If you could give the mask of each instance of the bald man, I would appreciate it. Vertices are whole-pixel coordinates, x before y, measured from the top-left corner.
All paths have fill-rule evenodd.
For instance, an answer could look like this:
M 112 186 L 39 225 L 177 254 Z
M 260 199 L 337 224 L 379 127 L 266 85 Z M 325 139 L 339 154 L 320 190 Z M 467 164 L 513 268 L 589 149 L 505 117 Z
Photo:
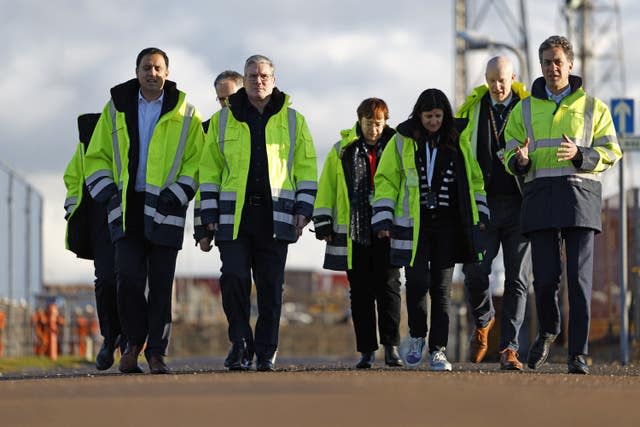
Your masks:
M 524 318 L 531 266 L 529 243 L 520 231 L 521 183 L 504 169 L 503 160 L 505 149 L 504 132 L 511 110 L 518 101 L 529 95 L 522 83 L 516 81 L 512 63 L 505 57 L 497 56 L 488 61 L 485 74 L 486 84 L 475 88 L 457 113 L 457 117 L 466 118 L 470 121 L 460 137 L 460 142 L 470 144 L 483 172 L 485 190 L 491 218 L 481 234 L 486 251 L 484 260 L 477 264 L 464 264 L 463 269 L 468 298 L 475 324 L 470 343 L 470 360 L 475 363 L 481 362 L 487 353 L 489 332 L 495 322 L 495 313 L 489 285 L 492 263 L 502 244 L 505 275 L 501 321 L 500 354 L 500 368 L 504 370 L 521 370 L 523 365 L 518 359 L 518 334 Z

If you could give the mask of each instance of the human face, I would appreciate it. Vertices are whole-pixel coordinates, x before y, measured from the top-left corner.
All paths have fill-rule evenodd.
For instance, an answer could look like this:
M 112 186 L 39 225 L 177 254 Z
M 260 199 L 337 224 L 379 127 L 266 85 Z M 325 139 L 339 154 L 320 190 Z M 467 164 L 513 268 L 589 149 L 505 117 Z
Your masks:
M 264 102 L 272 94 L 275 83 L 275 78 L 273 74 L 273 68 L 266 63 L 253 63 L 246 68 L 244 80 L 244 86 L 250 101 L 259 102 Z
M 561 47 L 557 46 L 544 50 L 542 53 L 541 64 L 541 70 L 547 86 L 553 93 L 558 94 L 569 85 L 569 75 L 573 67 L 573 63 L 568 60 L 564 51 Z
M 511 95 L 511 86 L 515 79 L 515 74 L 509 67 L 501 66 L 488 68 L 485 75 L 485 76 L 491 98 L 497 103 L 503 103 Z
M 435 133 L 439 130 L 443 123 L 444 113 L 442 109 L 436 108 L 429 111 L 422 112 L 420 115 L 421 122 L 424 128 L 430 133 Z
M 228 97 L 237 92 L 239 88 L 234 81 L 230 79 L 226 79 L 219 82 L 215 86 L 216 95 L 219 103 L 222 108 L 228 106 Z
M 363 137 L 366 143 L 370 145 L 374 145 L 378 140 L 381 136 L 383 131 L 386 124 L 386 121 L 383 115 L 380 114 L 375 117 L 368 118 L 363 116 L 359 121 Z
M 161 54 L 155 53 L 156 54 L 145 55 L 141 60 L 139 65 L 136 69 L 136 75 L 140 84 L 142 94 L 144 98 L 148 100 L 157 99 L 162 93 L 165 82 L 169 74 L 164 58 Z

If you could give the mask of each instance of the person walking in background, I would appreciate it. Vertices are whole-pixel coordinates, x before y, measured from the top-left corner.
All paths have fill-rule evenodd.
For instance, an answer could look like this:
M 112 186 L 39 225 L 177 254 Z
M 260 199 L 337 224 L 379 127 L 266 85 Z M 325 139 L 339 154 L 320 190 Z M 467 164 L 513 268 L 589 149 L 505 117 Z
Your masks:
M 66 248 L 76 254 L 79 258 L 93 260 L 95 276 L 94 286 L 97 311 L 103 343 L 96 357 L 96 370 L 107 370 L 113 365 L 115 349 L 120 347 L 122 353 L 127 342 L 123 336 L 118 313 L 114 246 L 109 234 L 106 207 L 91 198 L 86 186 L 84 173 L 86 152 L 100 115 L 90 113 L 78 116 L 79 143 L 64 173 L 64 182 L 67 189 L 65 204 L 67 227 L 65 242 Z
M 588 375 L 589 371 L 585 358 L 588 353 L 588 340 L 593 269 L 594 234 L 601 231 L 601 200 L 602 194 L 601 173 L 614 165 L 622 156 L 609 110 L 603 102 L 587 94 L 583 88 L 581 78 L 571 74 L 574 58 L 573 48 L 569 40 L 561 36 L 551 36 L 541 44 L 538 51 L 542 74 L 532 85 L 531 97 L 524 99 L 513 110 L 505 130 L 506 150 L 504 163 L 511 174 L 524 176 L 521 228 L 531 240 L 534 286 L 539 327 L 538 336 L 530 349 L 527 363 L 530 368 L 537 369 L 545 363 L 552 343 L 560 332 L 559 287 L 563 267 L 559 249 L 564 240 L 566 250 L 567 281 L 569 300 L 568 358 L 568 373 Z
M 374 363 L 378 342 L 376 327 L 376 306 L 380 341 L 385 350 L 385 365 L 390 366 L 403 366 L 398 353 L 400 312 L 400 269 L 389 264 L 389 239 L 379 239 L 373 234 L 371 226 L 372 209 L 370 202 L 374 192 L 374 176 L 382 151 L 396 131 L 386 125 L 389 116 L 388 107 L 383 100 L 376 98 L 367 98 L 357 108 L 358 120 L 354 126 L 341 132 L 341 140 L 337 142 L 329 153 L 319 182 L 313 220 L 314 220 L 316 238 L 327 242 L 324 264 L 325 269 L 346 271 L 350 286 L 351 311 L 355 330 L 357 351 L 361 352 L 361 358 L 355 367 L 361 369 L 370 368 Z
M 174 82 L 167 80 L 169 73 L 169 60 L 165 52 L 157 48 L 146 48 L 139 53 L 136 60 L 136 78 L 111 88 L 111 99 L 104 108 L 92 137 L 85 158 L 85 180 L 91 196 L 98 202 L 106 205 L 110 234 L 115 247 L 118 307 L 122 328 L 127 339 L 127 347 L 120 361 L 119 370 L 124 373 L 139 373 L 138 356 L 146 342 L 145 356 L 152 374 L 161 374 L 170 372 L 165 360 L 171 328 L 171 297 L 177 254 L 182 245 L 187 204 L 194 197 L 198 184 L 198 166 L 204 137 L 199 113 L 186 99 L 186 94 L 178 89 Z M 148 281 L 148 295 L 144 294 Z
M 315 148 L 304 117 L 290 106 L 289 96 L 275 88 L 274 64 L 263 55 L 253 55 L 246 60 L 244 68 L 244 87 L 229 97 L 229 107 L 216 112 L 211 119 L 200 164 L 201 223 L 211 232 L 215 232 L 215 243 L 219 248 L 222 262 L 220 282 L 224 310 L 229 324 L 228 333 L 232 345 L 225 361 L 225 367 L 231 370 L 243 370 L 249 368 L 253 355 L 247 352 L 247 337 L 254 334 L 250 324 L 250 294 L 253 274 L 257 290 L 258 318 L 256 322 L 254 339 L 257 371 L 275 371 L 284 278 L 284 271 L 289 243 L 296 241 L 311 218 L 317 189 L 317 172 Z M 206 250 L 211 241 L 208 235 L 200 247 Z
M 505 146 L 504 129 L 512 109 L 519 101 L 529 95 L 522 83 L 516 81 L 512 62 L 505 57 L 497 56 L 487 62 L 485 75 L 486 83 L 474 89 L 457 113 L 457 117 L 469 119 L 469 123 L 460 136 L 462 142 L 469 145 L 482 170 L 488 206 L 491 214 L 482 234 L 486 253 L 481 263 L 466 263 L 463 268 L 469 303 L 475 324 L 470 343 L 470 360 L 475 363 L 481 362 L 487 353 L 489 332 L 495 322 L 495 313 L 489 285 L 492 263 L 502 245 L 505 276 L 500 331 L 500 368 L 504 370 L 521 370 L 523 366 L 518 359 L 518 334 L 524 320 L 531 268 L 529 242 L 520 232 L 521 182 L 506 172 L 503 163 Z
M 220 108 L 224 108 L 228 106 L 228 98 L 233 94 L 243 87 L 243 76 L 238 72 L 230 70 L 225 70 L 216 77 L 214 81 L 214 89 L 216 93 L 216 100 L 220 103 Z M 203 122 L 203 127 L 205 134 L 208 130 L 210 119 Z
M 444 93 L 437 89 L 427 89 L 421 93 L 408 120 L 400 124 L 395 135 L 386 146 L 375 175 L 375 194 L 373 202 L 373 229 L 379 237 L 390 238 L 390 259 L 392 265 L 405 266 L 406 286 L 406 300 L 410 338 L 405 361 L 410 366 L 417 366 L 422 362 L 427 332 L 427 319 L 430 313 L 429 350 L 429 367 L 435 371 L 450 371 L 452 367 L 445 355 L 448 340 L 450 296 L 453 267 L 456 262 L 474 262 L 482 259 L 482 251 L 476 243 L 481 223 L 487 223 L 489 213 L 486 202 L 481 171 L 468 145 L 459 141 L 459 133 L 466 123 L 465 119 L 455 122 L 449 101 Z M 431 299 L 431 310 L 427 306 L 427 291 Z

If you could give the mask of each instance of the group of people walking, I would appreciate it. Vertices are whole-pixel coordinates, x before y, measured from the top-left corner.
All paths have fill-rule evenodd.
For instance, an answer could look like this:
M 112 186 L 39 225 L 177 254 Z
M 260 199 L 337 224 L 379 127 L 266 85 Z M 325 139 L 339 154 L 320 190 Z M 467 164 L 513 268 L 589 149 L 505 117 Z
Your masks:
M 593 235 L 600 231 L 601 173 L 622 157 L 607 105 L 585 93 L 580 78 L 571 74 L 574 53 L 567 38 L 552 35 L 538 49 L 543 76 L 533 82 L 531 95 L 515 77 L 512 64 L 505 57 L 493 57 L 486 66 L 486 84 L 474 89 L 455 115 L 447 96 L 438 89 L 426 89 L 419 96 L 408 119 L 393 129 L 387 125 L 390 110 L 381 98 L 367 98 L 357 107 L 355 125 L 343 131 L 326 158 L 319 181 L 313 140 L 303 115 L 291 107 L 290 97 L 275 86 L 275 65 L 266 57 L 257 54 L 245 60 L 244 75 L 227 71 L 216 78 L 215 89 L 222 108 L 203 124 L 198 112 L 169 79 L 168 56 L 156 47 L 141 51 L 136 62 L 136 78 L 114 87 L 102 114 L 79 119 L 81 142 L 65 173 L 68 248 L 85 258 L 93 259 L 96 267 L 96 299 L 104 343 L 95 362 L 98 370 L 112 367 L 116 346 L 124 349 L 118 366 L 122 373 L 142 372 L 137 359 L 143 348 L 151 373 L 169 373 L 165 358 L 171 327 L 171 290 L 177 254 L 182 244 L 187 204 L 195 197 L 195 240 L 204 252 L 217 245 L 222 262 L 220 282 L 231 347 L 224 363 L 229 370 L 248 370 L 254 363 L 258 371 L 275 371 L 285 266 L 289 244 L 296 242 L 306 225 L 313 219 L 316 237 L 327 242 L 323 267 L 347 273 L 360 370 L 373 367 L 380 342 L 386 366 L 419 366 L 427 354 L 429 369 L 448 372 L 453 368 L 446 355 L 453 265 L 462 262 L 469 303 L 475 323 L 470 346 L 470 360 L 480 363 L 487 353 L 489 332 L 496 318 L 488 284 L 492 263 L 502 245 L 505 269 L 504 301 L 501 316 L 500 369 L 521 370 L 518 342 L 532 270 L 539 329 L 537 338 L 528 353 L 527 365 L 534 370 L 543 364 L 560 329 L 558 291 L 562 267 L 559 247 L 565 241 L 570 310 L 568 372 L 585 374 L 593 260 Z M 400 269 L 404 267 L 409 334 L 406 347 L 400 347 Z M 257 290 L 258 316 L 254 329 L 250 323 L 250 297 L 252 280 Z

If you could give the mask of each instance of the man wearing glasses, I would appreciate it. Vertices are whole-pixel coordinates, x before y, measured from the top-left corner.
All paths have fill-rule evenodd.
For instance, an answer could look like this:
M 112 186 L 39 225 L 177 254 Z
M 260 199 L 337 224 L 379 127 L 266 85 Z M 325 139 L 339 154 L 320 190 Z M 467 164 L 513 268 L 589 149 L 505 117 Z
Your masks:
M 238 72 L 231 70 L 225 70 L 216 77 L 214 81 L 214 87 L 216 94 L 216 99 L 219 103 L 221 108 L 224 108 L 228 106 L 228 98 L 233 94 L 243 87 L 243 76 Z M 209 120 L 207 120 L 202 123 L 205 134 L 208 130 L 209 124 Z
M 244 87 L 229 97 L 229 106 L 214 114 L 211 119 L 200 164 L 201 184 L 200 221 L 205 229 L 215 234 L 216 243 L 220 250 L 222 264 L 220 280 L 224 310 L 229 324 L 228 334 L 232 345 L 224 365 L 231 370 L 249 369 L 253 356 L 246 351 L 249 344 L 248 337 L 254 336 L 257 371 L 274 371 L 275 367 L 284 278 L 284 270 L 289 243 L 296 241 L 311 218 L 317 189 L 317 176 L 315 148 L 304 117 L 290 106 L 289 96 L 275 88 L 274 64 L 263 55 L 253 55 L 246 60 L 244 70 Z M 257 291 L 258 316 L 254 332 L 249 324 L 250 313 L 249 306 L 252 273 Z M 206 235 L 199 240 L 202 250 L 210 249 L 211 237 Z

